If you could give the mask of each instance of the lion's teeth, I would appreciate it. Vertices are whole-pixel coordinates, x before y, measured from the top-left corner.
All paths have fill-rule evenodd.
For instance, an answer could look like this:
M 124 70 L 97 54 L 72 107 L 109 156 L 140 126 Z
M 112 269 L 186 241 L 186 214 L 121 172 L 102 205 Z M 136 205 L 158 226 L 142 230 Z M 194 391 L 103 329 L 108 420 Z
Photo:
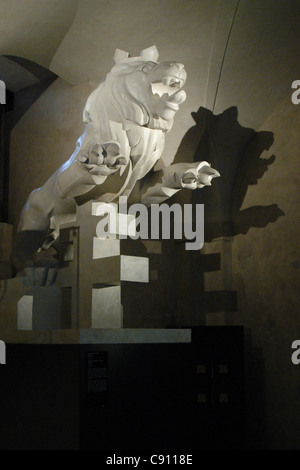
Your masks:
M 175 94 L 181 87 L 181 82 L 179 79 L 172 77 L 166 77 L 160 82 L 155 82 L 151 83 L 151 89 L 152 93 L 156 99 L 159 98 L 167 98 Z

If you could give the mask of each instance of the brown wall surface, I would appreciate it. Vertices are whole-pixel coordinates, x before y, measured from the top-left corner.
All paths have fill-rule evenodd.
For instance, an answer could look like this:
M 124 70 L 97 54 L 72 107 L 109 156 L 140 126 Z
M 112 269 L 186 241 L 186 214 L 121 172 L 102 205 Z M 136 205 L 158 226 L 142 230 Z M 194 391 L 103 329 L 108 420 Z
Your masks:
M 260 393 L 257 375 L 263 367 L 265 385 L 264 397 L 259 397 L 259 403 L 263 398 L 266 407 L 265 426 L 268 445 L 272 448 L 298 448 L 299 412 L 299 397 L 300 389 L 299 370 L 291 361 L 291 343 L 300 337 L 299 307 L 300 303 L 300 264 L 299 257 L 300 221 L 299 217 L 300 205 L 299 191 L 300 187 L 299 165 L 300 157 L 299 144 L 300 108 L 292 104 L 290 97 L 287 97 L 265 122 L 261 129 L 274 132 L 274 143 L 265 157 L 274 154 L 276 158 L 262 179 L 255 185 L 249 187 L 242 209 L 253 206 L 277 204 L 285 215 L 263 228 L 251 228 L 246 235 L 241 234 L 236 236 L 233 245 L 233 267 L 238 298 L 239 322 L 251 330 L 251 349 L 249 344 L 248 358 L 250 370 L 247 383 L 249 414 L 256 415 L 255 401 Z M 260 350 L 261 358 L 256 371 L 250 363 L 254 351 Z

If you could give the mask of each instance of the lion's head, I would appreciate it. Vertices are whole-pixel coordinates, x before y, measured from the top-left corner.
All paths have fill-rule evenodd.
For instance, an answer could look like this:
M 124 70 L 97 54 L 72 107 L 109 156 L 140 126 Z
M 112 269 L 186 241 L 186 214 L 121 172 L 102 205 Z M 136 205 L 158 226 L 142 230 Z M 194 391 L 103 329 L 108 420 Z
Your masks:
M 154 46 L 142 51 L 140 57 L 129 57 L 128 53 L 116 49 L 115 60 L 116 64 L 108 74 L 105 81 L 98 86 L 88 99 L 84 111 L 84 122 L 92 122 L 101 124 L 106 119 L 122 123 L 125 119 L 142 126 L 168 131 L 172 126 L 174 116 L 180 104 L 186 100 L 186 95 L 182 88 L 186 80 L 186 73 L 183 65 L 175 62 L 164 62 L 158 63 L 158 53 L 156 47 Z

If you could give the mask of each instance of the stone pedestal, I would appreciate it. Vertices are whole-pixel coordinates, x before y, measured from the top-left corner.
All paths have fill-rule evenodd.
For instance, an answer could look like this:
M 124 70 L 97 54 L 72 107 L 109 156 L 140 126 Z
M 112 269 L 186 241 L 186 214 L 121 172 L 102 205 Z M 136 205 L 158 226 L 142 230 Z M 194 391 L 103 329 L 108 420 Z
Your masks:
M 80 224 L 80 244 L 79 257 L 80 281 L 79 306 L 85 305 L 86 312 L 80 311 L 80 325 L 84 324 L 93 328 L 123 328 L 123 318 L 122 291 L 128 283 L 149 283 L 149 260 L 147 256 L 137 256 L 140 241 L 125 237 L 135 235 L 135 218 L 129 215 L 117 213 L 117 222 L 115 226 L 110 228 L 110 233 L 107 238 L 99 237 L 97 226 L 101 219 L 98 214 L 103 213 L 102 209 L 107 205 L 103 203 L 92 202 L 78 208 L 77 215 L 78 223 L 85 218 L 85 225 Z
M 124 234 L 124 224 L 119 225 L 115 234 L 111 238 L 103 239 L 98 237 L 96 228 L 100 217 L 93 214 L 93 203 L 87 203 L 82 206 L 78 206 L 76 220 L 60 227 L 60 235 L 58 249 L 60 265 L 54 285 L 38 285 L 38 280 L 44 276 L 39 267 L 34 275 L 35 282 L 31 284 L 20 278 L 8 280 L 0 310 L 5 309 L 6 316 L 2 316 L 5 325 L 9 315 L 10 323 L 5 338 L 20 342 L 29 340 L 58 343 L 79 343 L 81 330 L 113 330 L 139 328 L 163 328 L 176 325 L 176 295 L 173 275 L 175 271 L 173 242 L 169 240 L 139 240 L 120 238 L 120 230 Z

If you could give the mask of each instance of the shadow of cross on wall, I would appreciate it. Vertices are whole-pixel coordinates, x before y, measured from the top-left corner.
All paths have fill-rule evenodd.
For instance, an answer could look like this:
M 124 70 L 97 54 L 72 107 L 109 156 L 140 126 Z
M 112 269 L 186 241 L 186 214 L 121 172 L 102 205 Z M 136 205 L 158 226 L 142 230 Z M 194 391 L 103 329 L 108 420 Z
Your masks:
M 200 318 L 206 312 L 230 311 L 237 309 L 236 300 L 236 292 L 225 289 L 227 275 L 224 270 L 228 270 L 230 276 L 231 253 L 228 244 L 219 245 L 221 252 L 215 253 L 210 245 L 217 247 L 216 240 L 223 237 L 225 241 L 238 234 L 246 234 L 251 227 L 264 228 L 268 224 L 275 221 L 285 213 L 275 203 L 270 205 L 257 205 L 241 210 L 249 186 L 257 184 L 258 180 L 262 178 L 270 165 L 274 164 L 275 158 L 274 154 L 266 158 L 261 158 L 262 153 L 270 149 L 274 141 L 274 136 L 272 132 L 258 131 L 241 126 L 238 121 L 238 109 L 232 106 L 219 115 L 214 115 L 210 110 L 200 107 L 198 111 L 191 114 L 196 124 L 189 129 L 183 138 L 176 154 L 174 163 L 181 161 L 198 161 L 205 160 L 211 163 L 213 168 L 217 169 L 220 173 L 221 177 L 213 181 L 212 186 L 194 191 L 189 195 L 183 195 L 185 202 L 191 202 L 195 204 L 205 204 L 205 219 L 204 234 L 206 243 L 201 253 L 194 252 L 189 255 L 190 259 L 191 280 L 197 279 L 198 288 L 194 290 L 194 299 L 193 304 L 199 306 Z M 215 271 L 223 271 L 224 286 L 222 291 L 212 291 L 206 292 L 204 277 Z M 205 255 L 205 247 L 212 251 Z

